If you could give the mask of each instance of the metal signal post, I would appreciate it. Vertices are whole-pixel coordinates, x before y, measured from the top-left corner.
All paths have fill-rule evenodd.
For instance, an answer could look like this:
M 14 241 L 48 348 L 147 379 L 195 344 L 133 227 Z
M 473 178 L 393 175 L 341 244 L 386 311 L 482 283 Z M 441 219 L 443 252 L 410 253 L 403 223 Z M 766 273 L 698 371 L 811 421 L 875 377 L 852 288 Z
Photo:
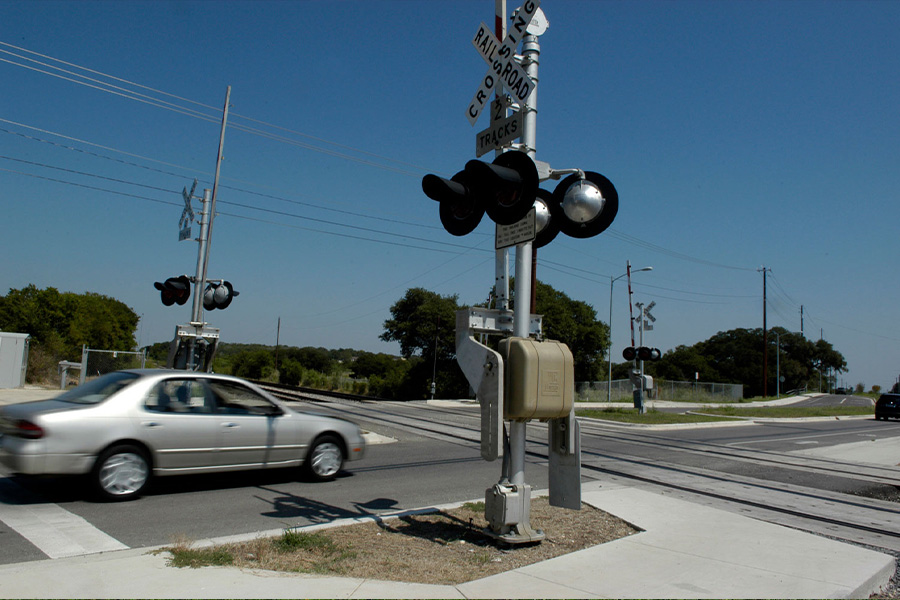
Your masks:
M 513 14 L 508 33 L 501 27 L 506 18 L 505 0 L 496 0 L 497 38 L 482 23 L 472 41 L 489 68 L 465 113 L 473 126 L 494 91 L 499 97 L 490 105 L 491 127 L 475 135 L 477 157 L 492 148 L 499 152 L 492 163 L 472 159 L 450 179 L 430 174 L 422 178 L 424 195 L 439 203 L 440 220 L 448 233 L 461 237 L 475 230 L 486 213 L 495 224 L 495 285 L 496 309 L 469 308 L 457 312 L 456 341 L 457 361 L 481 404 L 481 455 L 488 462 L 504 457 L 500 482 L 485 491 L 485 515 L 491 535 L 509 544 L 540 542 L 545 534 L 530 527 L 530 486 L 525 483 L 526 424 L 535 419 L 548 422 L 549 487 L 550 505 L 576 509 L 581 508 L 580 437 L 574 414 L 574 359 L 566 344 L 541 339 L 541 316 L 531 314 L 535 249 L 551 242 L 559 232 L 577 238 L 593 237 L 608 228 L 618 212 L 618 194 L 610 181 L 598 173 L 576 169 L 553 170 L 549 164 L 535 160 L 539 38 L 549 27 L 537 0 L 526 0 Z M 514 311 L 508 311 L 508 247 L 516 246 Z M 552 193 L 539 187 L 540 182 L 568 175 Z M 484 335 L 504 335 L 496 350 L 484 343 Z M 515 55 L 521 42 L 522 57 Z M 513 143 L 520 132 L 521 144 Z M 510 117 L 507 110 L 519 111 Z

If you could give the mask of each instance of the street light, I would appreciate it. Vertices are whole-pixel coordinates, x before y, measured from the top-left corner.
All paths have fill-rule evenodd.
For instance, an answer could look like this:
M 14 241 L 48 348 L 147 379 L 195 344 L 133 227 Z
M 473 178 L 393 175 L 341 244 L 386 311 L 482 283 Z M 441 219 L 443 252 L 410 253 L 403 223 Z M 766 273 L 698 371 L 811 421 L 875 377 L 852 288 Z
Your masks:
M 626 273 L 614 278 L 610 275 L 610 291 L 609 314 L 609 334 L 608 357 L 608 397 L 607 401 L 611 403 L 611 358 L 612 354 L 611 350 L 612 342 L 611 328 L 612 320 L 613 283 L 617 280 L 628 275 L 627 271 Z M 649 271 L 653 270 L 652 266 L 645 267 L 630 272 L 633 273 Z

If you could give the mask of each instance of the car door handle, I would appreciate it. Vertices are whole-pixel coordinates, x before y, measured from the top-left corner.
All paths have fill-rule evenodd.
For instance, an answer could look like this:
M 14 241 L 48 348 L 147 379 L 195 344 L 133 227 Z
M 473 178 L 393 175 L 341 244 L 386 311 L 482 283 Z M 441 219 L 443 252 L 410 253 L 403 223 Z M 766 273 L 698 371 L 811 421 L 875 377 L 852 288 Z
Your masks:
M 236 423 L 230 422 L 227 422 L 222 424 L 222 426 L 226 428 L 234 428 L 238 427 L 238 424 Z
M 161 425 L 160 423 L 152 421 L 141 422 L 143 426 L 151 428 L 160 427 Z

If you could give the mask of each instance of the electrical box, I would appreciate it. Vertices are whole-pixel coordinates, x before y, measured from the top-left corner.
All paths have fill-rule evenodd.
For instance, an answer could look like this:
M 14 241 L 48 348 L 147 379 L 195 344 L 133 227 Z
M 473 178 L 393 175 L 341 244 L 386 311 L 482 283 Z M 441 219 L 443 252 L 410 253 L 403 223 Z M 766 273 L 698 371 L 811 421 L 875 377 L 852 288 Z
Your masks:
M 539 341 L 529 338 L 510 337 L 500 342 L 499 351 L 505 361 L 504 418 L 513 420 L 528 419 L 547 419 L 564 417 L 572 411 L 574 400 L 574 361 L 572 353 L 566 345 L 557 341 Z
M 629 375 L 630 380 L 635 387 L 642 389 L 645 391 L 649 391 L 653 389 L 654 385 L 652 376 L 646 375 L 641 376 L 639 371 L 632 371 Z

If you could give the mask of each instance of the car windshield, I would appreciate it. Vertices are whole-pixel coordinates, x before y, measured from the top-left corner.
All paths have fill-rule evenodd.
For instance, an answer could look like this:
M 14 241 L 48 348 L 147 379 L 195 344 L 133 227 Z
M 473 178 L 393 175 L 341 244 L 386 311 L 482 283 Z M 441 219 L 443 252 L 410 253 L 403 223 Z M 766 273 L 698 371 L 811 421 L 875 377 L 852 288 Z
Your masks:
M 56 400 L 81 404 L 98 404 L 139 378 L 138 374 L 123 372 L 113 372 L 105 375 L 74 388 L 59 396 Z

